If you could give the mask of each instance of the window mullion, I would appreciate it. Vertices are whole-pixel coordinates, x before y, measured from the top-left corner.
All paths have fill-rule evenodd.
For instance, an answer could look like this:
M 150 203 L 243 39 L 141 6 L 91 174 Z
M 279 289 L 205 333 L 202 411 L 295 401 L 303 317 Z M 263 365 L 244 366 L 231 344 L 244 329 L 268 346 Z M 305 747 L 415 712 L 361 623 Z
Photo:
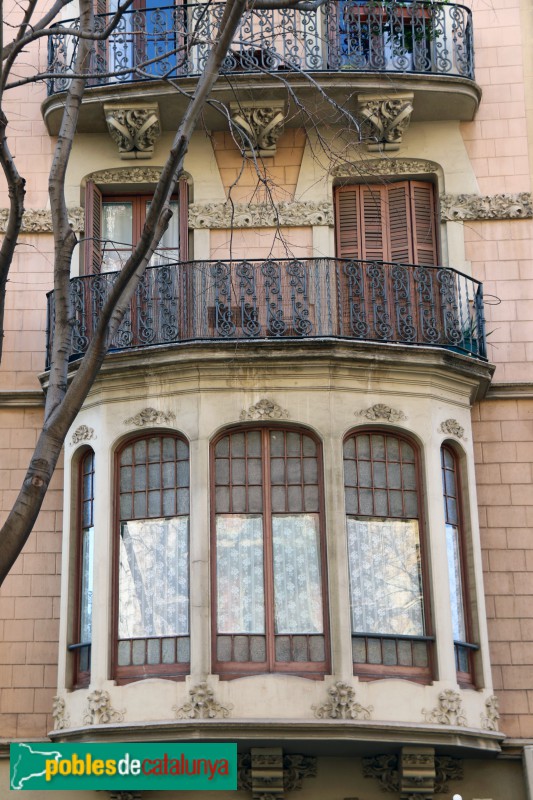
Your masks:
M 272 671 L 275 663 L 274 589 L 273 559 L 272 524 L 271 482 L 270 463 L 270 433 L 268 429 L 263 429 L 262 433 L 263 485 L 263 536 L 264 558 L 265 606 L 265 623 L 267 664 L 269 671 Z

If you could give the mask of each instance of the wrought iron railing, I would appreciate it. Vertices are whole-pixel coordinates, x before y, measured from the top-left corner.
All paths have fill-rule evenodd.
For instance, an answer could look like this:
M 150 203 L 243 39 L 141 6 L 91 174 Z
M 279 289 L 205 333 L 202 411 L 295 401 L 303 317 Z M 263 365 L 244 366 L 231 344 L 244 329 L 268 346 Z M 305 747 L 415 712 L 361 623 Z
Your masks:
M 486 360 L 486 349 L 482 291 L 480 283 L 454 269 L 379 262 L 319 258 L 313 259 L 188 262 L 147 268 L 117 332 L 109 343 L 110 351 L 195 341 L 276 340 L 338 339 L 439 347 Z M 100 313 L 119 272 L 80 277 L 71 279 L 72 327 L 71 359 L 79 358 L 85 352 L 93 336 Z M 54 294 L 48 294 L 47 368 L 50 364 L 53 330 Z
M 366 72 L 400 72 L 445 75 L 474 79 L 472 20 L 470 9 L 451 3 L 417 2 L 396 2 L 392 0 L 328 0 L 318 11 L 247 9 L 227 55 L 222 72 L 234 74 L 254 72 Z M 224 3 L 200 3 L 127 11 L 106 40 L 96 43 L 89 72 L 89 85 L 102 85 L 179 76 L 196 76 L 202 72 L 217 31 Z M 67 89 L 77 47 L 76 32 L 80 21 L 68 20 L 49 40 L 49 70 L 54 76 L 49 82 L 49 94 Z M 113 16 L 109 14 L 96 16 L 97 31 L 104 31 Z

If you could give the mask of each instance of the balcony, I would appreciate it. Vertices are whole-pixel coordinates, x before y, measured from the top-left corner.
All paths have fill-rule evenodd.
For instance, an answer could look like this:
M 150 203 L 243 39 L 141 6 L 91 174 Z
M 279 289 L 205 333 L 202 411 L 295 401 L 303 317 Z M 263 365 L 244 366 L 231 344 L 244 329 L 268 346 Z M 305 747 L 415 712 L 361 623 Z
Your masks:
M 155 266 L 147 269 L 118 331 L 109 345 L 109 351 L 124 351 L 201 342 L 222 346 L 237 342 L 265 343 L 339 340 L 345 342 L 441 348 L 487 362 L 482 291 L 480 283 L 453 269 L 389 263 L 322 258 L 290 260 L 190 262 Z M 119 272 L 80 277 L 71 279 L 71 297 L 73 313 L 71 360 L 80 359 L 90 343 L 101 309 Z M 48 293 L 47 369 L 50 365 L 54 294 Z
M 345 104 L 347 93 L 383 90 L 383 74 L 396 76 L 394 83 L 386 86 L 395 91 L 415 91 L 414 119 L 471 119 L 479 103 L 480 91 L 474 81 L 472 14 L 467 7 L 451 3 L 416 2 L 329 0 L 319 11 L 275 10 L 247 10 L 222 69 L 223 73 L 232 76 L 232 83 L 257 88 L 259 79 L 268 99 L 285 96 L 288 80 L 302 100 L 312 96 L 316 100 L 317 92 L 306 76 L 311 73 L 335 100 Z M 205 65 L 216 32 L 223 3 L 167 6 L 151 10 L 128 10 L 107 41 L 97 44 L 80 124 L 83 130 L 93 130 L 97 115 L 88 113 L 91 105 L 100 102 L 103 88 L 106 99 L 121 97 L 137 99 L 144 94 L 143 84 L 151 82 L 150 99 L 168 98 L 162 113 L 163 127 L 174 127 L 186 103 L 165 82 L 167 78 L 177 79 L 183 87 L 192 87 Z M 44 115 L 52 133 L 57 132 L 60 103 L 56 96 L 66 90 L 76 51 L 76 39 L 67 33 L 58 33 L 50 38 L 48 62 L 50 98 L 44 103 Z M 230 87 L 219 85 L 215 90 L 221 100 L 232 97 Z M 104 30 L 112 15 L 97 15 L 97 30 Z M 219 115 L 212 114 L 207 127 L 220 126 Z M 65 21 L 61 27 L 77 30 L 78 20 Z

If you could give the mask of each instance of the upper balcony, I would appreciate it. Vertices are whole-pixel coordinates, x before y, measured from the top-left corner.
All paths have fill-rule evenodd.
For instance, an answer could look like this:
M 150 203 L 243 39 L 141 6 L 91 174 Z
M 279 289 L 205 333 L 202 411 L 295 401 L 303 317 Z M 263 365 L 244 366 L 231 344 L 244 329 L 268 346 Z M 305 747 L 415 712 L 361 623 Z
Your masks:
M 328 0 L 319 11 L 277 10 L 247 10 L 221 70 L 233 81 L 220 81 L 213 92 L 221 101 L 235 100 L 235 87 L 257 90 L 260 81 L 261 97 L 270 100 L 287 97 L 287 82 L 303 103 L 312 98 L 314 113 L 321 113 L 316 83 L 337 103 L 349 107 L 357 102 L 357 93 L 383 91 L 384 86 L 393 93 L 405 91 L 414 92 L 413 120 L 471 119 L 480 102 L 480 90 L 474 80 L 472 12 L 466 7 L 452 3 L 339 0 Z M 82 131 L 106 131 L 102 105 L 109 100 L 137 100 L 146 96 L 148 82 L 151 101 L 161 101 L 161 122 L 164 129 L 175 129 L 187 101 L 168 84 L 168 77 L 178 81 L 183 89 L 192 88 L 204 68 L 224 4 L 197 3 L 127 11 L 106 42 L 97 44 L 78 128 Z M 58 131 L 62 106 L 61 95 L 67 87 L 76 49 L 77 20 L 64 21 L 62 28 L 71 28 L 74 34 L 58 33 L 49 40 L 48 72 L 54 75 L 49 82 L 49 97 L 42 110 L 51 134 Z M 207 108 L 205 123 L 213 130 L 224 124 L 221 115 Z M 97 28 L 104 30 L 112 15 L 97 15 Z M 291 124 L 302 124 L 296 106 L 290 110 Z
M 482 284 L 454 269 L 379 262 L 321 258 L 288 260 L 187 262 L 156 266 L 146 270 L 119 329 L 109 345 L 111 351 L 208 343 L 217 347 L 240 342 L 272 346 L 276 342 L 320 344 L 326 341 L 340 341 L 362 347 L 362 343 L 440 348 L 487 362 Z M 71 297 L 74 316 L 70 359 L 79 359 L 88 348 L 101 310 L 118 273 L 112 272 L 71 279 Z M 48 296 L 47 364 L 49 368 L 52 344 L 50 323 L 54 313 L 54 296 L 51 292 Z

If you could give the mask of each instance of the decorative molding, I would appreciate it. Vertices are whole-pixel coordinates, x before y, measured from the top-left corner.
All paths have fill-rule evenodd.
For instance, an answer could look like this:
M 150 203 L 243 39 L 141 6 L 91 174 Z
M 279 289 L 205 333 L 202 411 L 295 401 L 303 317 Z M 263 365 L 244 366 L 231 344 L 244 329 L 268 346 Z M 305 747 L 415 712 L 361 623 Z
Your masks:
M 24 212 L 21 229 L 21 233 L 53 233 L 52 214 L 51 210 L 45 209 L 29 209 Z M 68 216 L 70 225 L 75 232 L 81 232 L 84 228 L 84 220 L 85 212 L 83 208 L 79 207 L 68 208 Z M 0 210 L 0 232 L 4 233 L 6 232 L 9 215 L 9 209 L 4 208 Z
M 462 780 L 464 775 L 463 766 L 463 762 L 459 759 L 446 756 L 437 756 L 435 759 L 435 769 L 436 771 L 434 789 L 434 793 L 446 793 L 451 792 L 447 781 L 455 781 Z
M 110 693 L 104 690 L 94 690 L 87 698 L 87 705 L 86 710 L 83 716 L 83 724 L 87 725 L 98 724 L 104 724 L 122 722 L 124 718 L 125 709 L 119 711 L 112 707 Z
M 45 396 L 43 392 L 39 390 L 34 391 L 30 390 L 27 391 L 23 390 L 19 391 L 16 390 L 12 391 L 0 391 L 0 408 L 7 407 L 43 407 L 45 402 Z
M 379 782 L 381 790 L 385 792 L 398 793 L 400 784 L 398 766 L 398 756 L 395 754 L 387 754 L 362 759 L 363 769 L 363 776 L 367 778 L 376 778 Z
M 375 95 L 358 95 L 359 112 L 363 119 L 363 130 L 368 138 L 367 147 L 369 151 L 375 150 L 386 151 L 398 150 L 402 141 L 402 137 L 409 125 L 413 107 L 413 93 L 401 93 L 393 96 Z
M 402 421 L 407 419 L 406 415 L 400 410 L 393 409 L 385 404 L 374 404 L 374 405 L 364 410 L 355 412 L 355 416 L 359 416 L 372 421 L 383 419 L 392 422 Z
M 270 203 L 258 204 L 232 204 L 228 202 L 219 203 L 193 204 L 189 206 L 189 227 L 193 229 L 239 228 L 289 226 L 330 226 L 334 225 L 333 205 L 330 201 L 317 202 L 309 201 L 307 202 L 281 202 L 275 205 Z
M 95 432 L 93 428 L 86 425 L 80 425 L 74 432 L 71 439 L 71 445 L 77 444 L 84 441 L 88 441 L 97 438 Z
M 263 399 L 248 408 L 248 410 L 244 409 L 241 411 L 239 419 L 242 421 L 255 420 L 269 420 L 288 419 L 288 411 L 282 408 L 276 403 L 267 399 Z
M 245 154 L 250 155 L 254 154 L 260 157 L 273 157 L 276 152 L 277 140 L 283 132 L 285 117 L 285 103 L 276 103 L 247 102 L 243 103 L 230 103 L 230 113 L 233 124 L 238 128 L 242 135 L 243 147 Z
M 207 682 L 203 682 L 191 688 L 189 691 L 190 700 L 181 706 L 173 706 L 173 709 L 178 719 L 210 719 L 218 717 L 227 718 L 233 706 L 224 707 L 215 699 L 213 690 L 208 686 Z
M 253 800 L 282 800 L 284 788 L 283 759 L 283 752 L 281 748 L 252 748 L 250 753 L 251 759 L 251 788 Z
M 317 761 L 315 757 L 296 754 L 285 754 L 283 757 L 283 790 L 286 792 L 302 790 L 304 779 L 317 776 Z M 239 790 L 252 791 L 252 760 L 251 753 L 246 753 L 238 756 L 238 764 L 237 771 L 238 775 L 237 784 Z
M 59 696 L 55 696 L 53 699 L 52 712 L 52 716 L 54 720 L 54 730 L 62 730 L 70 727 L 70 717 L 66 710 L 65 700 Z
M 467 722 L 462 705 L 461 695 L 457 692 L 451 689 L 447 689 L 438 694 L 438 705 L 430 711 L 423 709 L 421 710 L 426 722 L 447 725 L 466 726 Z
M 161 172 L 162 168 L 152 167 L 133 167 L 129 168 L 120 168 L 96 171 L 86 176 L 86 181 L 91 180 L 98 184 L 127 184 L 150 183 L 157 183 L 161 176 Z
M 500 718 L 499 707 L 499 701 L 496 695 L 491 695 L 485 702 L 486 714 L 481 714 L 481 726 L 484 730 L 495 731 L 499 729 L 498 723 Z
M 363 707 L 360 703 L 356 702 L 354 689 L 350 685 L 338 680 L 328 691 L 330 698 L 327 702 L 319 706 L 312 705 L 315 717 L 319 718 L 344 719 L 362 719 L 366 720 L 370 719 L 373 706 Z
M 453 435 L 459 438 L 465 438 L 464 435 L 465 432 L 463 427 L 459 424 L 457 420 L 453 418 L 449 418 L 442 422 L 440 426 L 439 431 L 442 433 Z
M 130 425 L 132 424 L 140 427 L 153 424 L 169 424 L 175 420 L 175 415 L 172 411 L 166 412 L 159 411 L 151 407 L 147 407 L 139 412 L 139 413 L 123 421 L 125 425 Z
M 125 159 L 146 159 L 152 157 L 155 142 L 161 134 L 161 130 L 158 104 L 129 103 L 121 106 L 104 104 L 103 109 L 109 133 L 111 137 L 118 146 L 120 158 Z
M 391 158 L 369 159 L 362 158 L 360 162 L 347 162 L 334 167 L 331 173 L 333 177 L 374 177 L 396 175 L 413 175 L 420 174 L 435 173 L 439 171 L 439 165 L 435 162 L 427 160 L 415 159 L 399 159 Z
M 479 195 L 471 194 L 441 194 L 440 199 L 440 209 L 441 219 L 445 221 L 480 220 L 485 219 L 516 219 L 533 217 L 532 193 L 526 192 L 514 194 Z

